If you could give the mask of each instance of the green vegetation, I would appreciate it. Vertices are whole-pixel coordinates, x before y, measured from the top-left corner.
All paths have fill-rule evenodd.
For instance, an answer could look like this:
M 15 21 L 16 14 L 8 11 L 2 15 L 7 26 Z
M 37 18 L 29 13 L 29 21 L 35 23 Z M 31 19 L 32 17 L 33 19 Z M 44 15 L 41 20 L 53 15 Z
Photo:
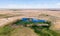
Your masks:
M 14 23 L 17 25 L 22 25 L 26 27 L 28 23 L 29 24 L 33 24 L 33 22 L 28 22 L 20 20 L 18 20 L 18 21 Z
M 33 29 L 35 33 L 36 33 L 40 36 L 60 36 L 60 33 L 58 33 L 52 30 L 45 28 L 44 28 L 40 26 L 32 26 L 31 28 Z M 42 28 L 42 29 L 41 30 L 41 28 Z
M 28 22 L 20 20 L 19 20 L 16 22 L 14 23 L 18 25 L 21 24 L 33 24 L 33 22 Z
M 5 26 L 0 28 L 0 36 L 22 36 L 26 35 L 24 36 L 29 36 L 27 35 L 31 36 L 32 34 L 35 35 L 36 35 L 33 30 L 27 27 L 23 27 L 19 26 L 20 27 L 13 26 L 13 27 L 9 25 Z M 22 35 L 22 34 L 23 34 L 23 35 Z
M 5 27 L 1 27 L 0 30 L 0 36 L 10 36 L 11 31 L 15 30 L 11 27 L 9 26 L 3 26 Z
M 36 26 L 36 25 L 32 25 L 31 27 L 27 27 L 33 29 L 35 33 L 37 33 L 38 36 L 60 36 L 60 33 L 57 32 L 49 29 L 51 25 L 51 22 L 50 21 L 43 22 L 43 23 L 39 22 L 38 23 L 33 23 L 33 22 L 26 22 L 21 20 L 18 20 L 18 21 L 13 23 L 13 25 L 8 25 L 3 27 L 0 27 L 0 36 L 14 36 L 14 35 L 16 36 L 17 35 L 19 34 L 20 35 L 20 32 L 22 32 L 23 30 L 21 30 L 22 28 L 20 28 L 20 26 L 16 28 L 16 26 L 18 26 L 18 25 L 23 25 L 23 26 L 26 26 L 27 24 L 48 24 L 49 26 Z M 16 24 L 15 26 L 13 26 L 14 24 Z M 24 31 L 26 30 L 25 27 L 24 27 L 25 30 Z M 19 30 L 18 32 L 17 30 Z M 15 35 L 15 33 L 17 34 Z M 12 34 L 12 33 L 14 33 Z M 13 26 L 13 27 L 12 26 Z M 27 30 L 28 31 L 28 30 Z M 19 31 L 20 31 L 20 32 Z M 19 33 L 18 33 L 19 32 Z
M 22 25 L 26 26 L 28 24 L 34 24 L 32 25 L 39 24 L 49 24 L 47 25 L 51 26 L 51 22 L 50 21 L 42 22 L 36 22 L 36 23 L 31 21 L 27 21 L 17 20 L 17 22 L 13 23 L 17 25 Z
M 60 36 L 60 33 L 58 33 L 55 31 L 49 29 L 51 25 L 51 23 L 52 22 L 48 21 L 41 23 L 42 22 L 35 23 L 31 22 L 27 22 L 20 20 L 17 22 L 15 23 L 19 25 L 20 24 L 26 25 L 27 24 L 48 24 L 50 26 L 38 26 L 34 25 L 31 27 L 29 28 L 32 28 L 34 31 L 36 33 L 40 36 Z

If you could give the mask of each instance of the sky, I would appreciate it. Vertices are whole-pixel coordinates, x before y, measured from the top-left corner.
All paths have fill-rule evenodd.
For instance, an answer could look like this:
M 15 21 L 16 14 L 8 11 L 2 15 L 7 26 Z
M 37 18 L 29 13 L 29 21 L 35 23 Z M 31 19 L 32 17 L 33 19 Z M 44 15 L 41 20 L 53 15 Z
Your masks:
M 48 8 L 60 8 L 60 0 L 0 0 L 0 8 L 4 8 L 15 9 L 35 9 Z

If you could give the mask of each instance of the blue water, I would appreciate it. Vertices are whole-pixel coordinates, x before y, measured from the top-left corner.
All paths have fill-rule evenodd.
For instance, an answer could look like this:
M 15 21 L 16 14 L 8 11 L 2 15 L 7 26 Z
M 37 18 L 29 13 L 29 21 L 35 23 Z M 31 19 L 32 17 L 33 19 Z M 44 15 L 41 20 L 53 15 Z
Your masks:
M 23 22 L 24 21 L 28 20 L 28 18 L 22 18 Z
M 45 20 L 34 20 L 31 22 L 45 22 Z
M 45 20 L 39 20 L 34 18 L 33 17 L 31 21 L 35 23 L 36 22 L 45 22 Z M 29 21 L 28 18 L 22 18 L 23 21 Z

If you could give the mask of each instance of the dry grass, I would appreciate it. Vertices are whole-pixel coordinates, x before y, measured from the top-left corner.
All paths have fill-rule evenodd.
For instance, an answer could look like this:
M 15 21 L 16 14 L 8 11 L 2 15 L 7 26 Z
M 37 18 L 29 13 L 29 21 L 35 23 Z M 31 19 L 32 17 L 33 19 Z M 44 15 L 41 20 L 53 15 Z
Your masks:
M 6 17 L 6 18 L 0 18 L 0 27 L 5 26 L 5 25 L 10 24 L 24 17 L 29 17 L 29 18 L 39 18 L 39 19 L 42 18 L 42 19 L 49 19 L 49 20 L 52 20 L 53 23 L 51 29 L 58 30 L 60 31 L 60 11 L 50 11 L 50 10 L 16 10 L 16 11 L 13 11 L 13 10 L 3 10 L 3 11 L 0 11 L 0 13 L 1 14 L 0 17 Z M 18 28 L 15 28 L 15 30 L 10 33 L 11 36 L 37 36 L 36 33 L 34 33 L 34 31 L 31 29 L 30 28 L 26 28 L 26 27 L 18 27 Z M 51 17 L 46 17 L 47 15 L 50 15 L 55 17 L 58 17 L 58 18 L 56 18 L 56 19 L 55 18 L 51 19 Z M 38 16 L 42 14 L 47 14 L 47 15 Z M 55 19 L 56 20 L 56 22 L 53 22 L 53 19 Z M 0 35 L 0 36 L 5 36 L 5 35 Z M 11 17 L 11 16 L 13 16 Z M 43 16 L 43 18 L 42 17 Z M 2 30 L 0 29 L 0 30 Z M 2 14 L 3 14 L 3 15 Z M 59 18 L 59 19 L 58 18 Z M 7 36 L 7 35 L 6 36 Z
M 36 18 L 40 18 L 41 17 L 36 17 L 41 14 L 45 14 L 57 17 L 59 17 L 59 19 L 55 19 L 57 20 L 56 23 L 54 23 L 55 28 L 54 26 L 55 29 L 60 29 L 60 24 L 59 26 L 60 22 L 59 24 L 60 21 L 60 11 L 54 11 L 48 10 L 44 9 L 46 10 L 41 9 L 43 10 L 36 9 L 38 10 L 34 9 L 36 10 L 14 10 L 16 11 L 12 10 L 2 10 L 1 9 L 0 14 L 8 14 L 7 18 L 8 17 L 10 18 L 8 19 L 9 23 L 11 20 L 11 23 L 14 19 L 15 22 L 15 19 L 20 19 L 24 17 Z M 11 15 L 15 16 L 11 18 L 9 16 L 13 16 Z M 45 19 L 43 18 L 48 19 L 49 17 L 44 18 L 46 17 L 42 18 Z M 6 21 L 5 21 L 6 23 L 8 22 Z M 16 17 L 16 15 L 17 15 L 17 16 Z M 3 19 L 4 19 L 4 18 L 3 17 Z M 59 21 L 58 22 L 58 20 L 59 20 Z M 3 20 L 3 22 L 4 22 L 4 21 Z M 3 25 L 4 25 L 4 24 L 3 23 Z
M 20 26 L 16 28 L 12 28 L 12 27 L 8 25 L 9 26 L 7 26 L 0 28 L 0 36 L 37 36 L 36 32 L 35 34 L 34 31 L 32 29 L 24 27 L 20 27 Z
M 14 31 L 13 31 L 11 36 L 37 36 L 37 34 L 33 32 L 33 30 L 29 28 L 23 27 L 21 28 L 19 28 Z

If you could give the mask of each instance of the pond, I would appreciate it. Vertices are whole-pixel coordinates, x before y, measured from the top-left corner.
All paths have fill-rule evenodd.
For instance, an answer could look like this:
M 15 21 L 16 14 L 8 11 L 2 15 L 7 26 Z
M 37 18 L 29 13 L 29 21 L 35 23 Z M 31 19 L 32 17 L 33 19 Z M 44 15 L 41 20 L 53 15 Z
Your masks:
M 41 20 L 40 18 L 40 20 L 33 18 L 23 18 L 20 20 L 28 22 L 29 21 L 36 23 L 37 22 L 47 22 L 45 20 Z
M 50 21 L 44 20 L 33 18 L 22 18 L 22 19 L 17 21 L 17 22 L 14 23 L 16 24 L 20 25 L 18 24 L 24 24 L 22 25 L 27 24 L 34 24 L 32 25 L 37 24 L 49 24 L 50 26 L 51 22 Z

